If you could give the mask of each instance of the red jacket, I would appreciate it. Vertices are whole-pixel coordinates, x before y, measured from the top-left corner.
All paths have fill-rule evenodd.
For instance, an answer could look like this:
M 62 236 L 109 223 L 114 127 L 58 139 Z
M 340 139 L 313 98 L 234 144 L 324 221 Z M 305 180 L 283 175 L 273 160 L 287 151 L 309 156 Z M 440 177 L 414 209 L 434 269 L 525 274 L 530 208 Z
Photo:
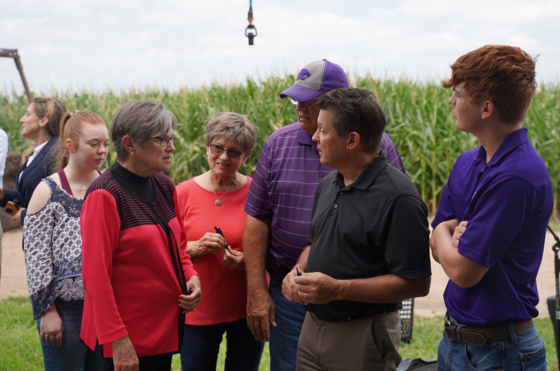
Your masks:
M 154 194 L 153 203 L 144 203 L 131 196 L 115 177 L 110 168 L 89 187 L 82 209 L 81 220 L 83 271 L 83 279 L 86 292 L 82 324 L 81 337 L 89 348 L 94 349 L 96 342 L 103 344 L 105 357 L 112 357 L 111 342 L 129 335 L 138 356 L 144 356 L 179 352 L 179 337 L 182 332 L 180 311 L 178 300 L 183 282 L 174 265 L 179 251 L 185 281 L 196 273 L 186 252 L 186 240 L 176 200 L 177 196 L 172 181 L 164 175 L 158 173 L 152 177 Z M 170 240 L 156 218 L 159 216 L 171 229 Z

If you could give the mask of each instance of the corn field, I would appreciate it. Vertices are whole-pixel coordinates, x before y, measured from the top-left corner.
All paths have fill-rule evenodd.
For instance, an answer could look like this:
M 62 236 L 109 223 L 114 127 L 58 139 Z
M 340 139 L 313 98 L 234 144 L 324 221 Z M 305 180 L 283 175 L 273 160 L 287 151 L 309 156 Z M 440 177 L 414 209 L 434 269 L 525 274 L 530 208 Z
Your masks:
M 247 115 L 256 127 L 258 140 L 254 152 L 239 172 L 252 175 L 264 141 L 274 130 L 297 120 L 295 106 L 287 99 L 279 99 L 278 94 L 292 84 L 295 79 L 293 75 L 282 77 L 272 77 L 258 81 L 249 79 L 243 83 L 226 85 L 214 84 L 195 89 L 185 88 L 174 91 L 163 89 L 132 89 L 120 91 L 93 92 L 86 90 L 45 94 L 58 98 L 71 110 L 88 110 L 98 113 L 109 124 L 112 116 L 123 103 L 129 100 L 156 100 L 161 102 L 176 115 L 179 124 L 175 134 L 177 151 L 174 155 L 171 169 L 168 175 L 177 183 L 186 180 L 207 170 L 204 139 L 204 125 L 218 112 L 231 111 Z M 476 146 L 476 137 L 455 129 L 452 108 L 448 103 L 451 92 L 442 88 L 437 82 L 424 83 L 404 80 L 399 81 L 374 79 L 367 75 L 362 77 L 356 76 L 350 80 L 353 86 L 370 89 L 379 99 L 388 119 L 386 131 L 398 147 L 408 174 L 428 206 L 431 213 L 435 213 L 445 183 L 458 155 Z M 557 212 L 560 174 L 558 170 L 560 158 L 560 84 L 542 84 L 533 100 L 524 125 L 529 128 L 529 138 L 546 163 L 553 182 L 555 206 L 553 217 L 558 218 Z M 5 92 L 0 94 L 0 125 L 8 134 L 10 141 L 10 149 L 21 152 L 28 146 L 28 141 L 20 136 L 20 118 L 26 110 L 28 103 L 24 96 Z M 106 164 L 114 162 L 115 156 L 113 150 Z

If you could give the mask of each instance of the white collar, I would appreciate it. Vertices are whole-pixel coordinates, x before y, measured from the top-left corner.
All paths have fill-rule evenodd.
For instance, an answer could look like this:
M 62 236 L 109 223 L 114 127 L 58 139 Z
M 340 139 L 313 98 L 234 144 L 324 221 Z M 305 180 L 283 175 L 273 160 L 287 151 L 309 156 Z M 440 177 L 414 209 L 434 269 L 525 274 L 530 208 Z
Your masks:
M 37 155 L 48 143 L 48 141 L 36 147 L 35 148 L 33 152 L 34 155 Z

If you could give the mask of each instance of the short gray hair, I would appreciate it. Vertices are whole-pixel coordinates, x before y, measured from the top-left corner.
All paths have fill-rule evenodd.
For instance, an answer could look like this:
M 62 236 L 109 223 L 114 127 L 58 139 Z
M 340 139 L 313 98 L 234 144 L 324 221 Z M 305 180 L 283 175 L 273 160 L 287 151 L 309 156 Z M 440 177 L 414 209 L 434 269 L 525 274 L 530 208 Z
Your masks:
M 171 130 L 176 128 L 177 124 L 177 120 L 174 114 L 168 110 L 164 108 L 163 104 L 154 102 L 133 100 L 127 102 L 120 107 L 113 117 L 110 126 L 110 133 L 114 147 L 116 151 L 118 160 L 124 160 L 128 154 L 122 142 L 123 137 L 128 135 L 142 147 L 154 136 L 164 136 Z
M 222 112 L 213 117 L 206 126 L 206 138 L 205 136 L 206 145 L 210 145 L 213 140 L 218 137 L 224 137 L 225 140 L 235 140 L 238 144 L 242 152 L 243 152 L 248 156 L 252 151 L 256 142 L 256 131 L 253 123 L 245 116 L 231 112 Z

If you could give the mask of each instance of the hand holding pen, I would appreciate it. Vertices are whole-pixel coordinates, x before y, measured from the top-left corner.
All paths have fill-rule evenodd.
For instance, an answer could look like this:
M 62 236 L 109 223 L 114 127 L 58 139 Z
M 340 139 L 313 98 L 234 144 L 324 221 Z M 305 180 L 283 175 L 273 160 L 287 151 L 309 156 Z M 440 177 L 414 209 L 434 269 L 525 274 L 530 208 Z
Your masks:
M 225 266 L 233 270 L 244 270 L 246 269 L 244 257 L 244 253 L 240 251 L 235 250 L 229 247 L 226 239 L 226 243 L 224 249 L 223 262 Z M 214 227 L 217 233 L 221 235 L 225 240 L 225 237 L 222 231 L 219 227 Z

